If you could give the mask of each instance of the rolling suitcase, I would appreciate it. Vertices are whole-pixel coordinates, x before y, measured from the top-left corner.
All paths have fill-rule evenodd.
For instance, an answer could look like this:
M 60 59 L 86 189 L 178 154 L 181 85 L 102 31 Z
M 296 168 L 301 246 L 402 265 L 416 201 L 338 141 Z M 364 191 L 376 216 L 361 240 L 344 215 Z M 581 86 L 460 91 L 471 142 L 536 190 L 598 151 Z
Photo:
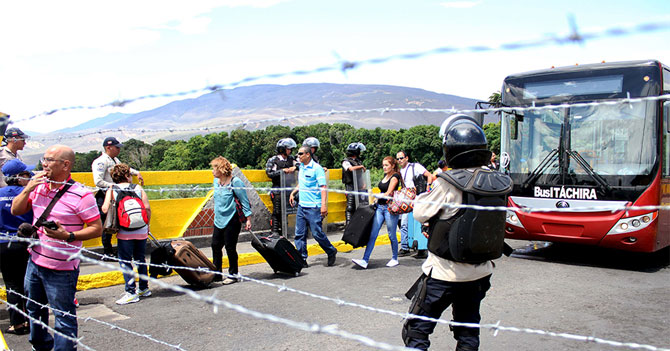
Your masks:
M 282 236 L 273 235 L 266 237 L 260 237 L 252 233 L 252 245 L 261 255 L 271 267 L 275 273 L 282 272 L 298 276 L 303 267 L 303 259 L 292 243 Z
M 408 243 L 411 248 L 418 250 L 427 250 L 428 243 L 428 239 L 422 234 L 421 229 L 421 223 L 415 220 L 411 211 L 408 216 Z
M 169 260 L 170 265 L 187 267 L 192 268 L 204 268 L 213 272 L 216 268 L 212 262 L 198 249 L 189 241 L 181 240 L 176 240 L 171 242 L 171 244 L 175 251 L 174 255 Z M 192 270 L 178 269 L 174 269 L 188 284 L 204 287 L 209 286 L 215 277 L 215 273 L 210 273 Z
M 355 248 L 366 246 L 370 238 L 371 231 L 376 209 L 376 206 L 363 205 L 365 206 L 359 206 L 351 217 L 349 222 L 344 231 L 342 241 L 353 246 Z
M 160 275 L 169 275 L 172 273 L 172 269 L 168 267 L 162 267 L 158 265 L 167 265 L 169 261 L 174 255 L 175 251 L 170 242 L 160 242 L 149 232 L 148 235 L 154 247 L 154 248 L 150 254 L 150 265 L 148 271 L 151 278 L 156 278 Z

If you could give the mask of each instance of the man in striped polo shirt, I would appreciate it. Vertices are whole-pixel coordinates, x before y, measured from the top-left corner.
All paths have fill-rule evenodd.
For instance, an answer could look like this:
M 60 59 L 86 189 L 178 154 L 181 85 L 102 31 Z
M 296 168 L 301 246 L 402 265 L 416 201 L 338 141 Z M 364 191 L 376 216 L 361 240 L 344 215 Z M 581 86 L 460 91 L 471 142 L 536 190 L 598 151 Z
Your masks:
M 60 313 L 55 314 L 55 330 L 76 339 L 78 330 L 74 300 L 79 272 L 79 259 L 67 260 L 69 256 L 78 253 L 82 245 L 82 241 L 100 236 L 102 231 L 100 216 L 93 194 L 79 183 L 74 182 L 53 207 L 46 220 L 56 222 L 58 229 L 54 230 L 43 227 L 38 227 L 39 244 L 29 249 L 31 255 L 25 277 L 25 288 L 29 298 L 57 309 L 69 312 L 73 316 L 67 316 Z M 13 201 L 11 212 L 15 215 L 20 215 L 33 209 L 33 225 L 58 192 L 71 178 L 71 170 L 75 161 L 75 155 L 72 149 L 63 145 L 50 146 L 41 159 L 43 171 L 37 172 L 24 189 Z M 30 318 L 30 340 L 34 350 L 76 350 L 76 345 L 73 341 L 59 335 L 51 336 L 46 329 L 33 322 L 33 318 L 48 324 L 48 311 L 29 301 L 26 307 Z

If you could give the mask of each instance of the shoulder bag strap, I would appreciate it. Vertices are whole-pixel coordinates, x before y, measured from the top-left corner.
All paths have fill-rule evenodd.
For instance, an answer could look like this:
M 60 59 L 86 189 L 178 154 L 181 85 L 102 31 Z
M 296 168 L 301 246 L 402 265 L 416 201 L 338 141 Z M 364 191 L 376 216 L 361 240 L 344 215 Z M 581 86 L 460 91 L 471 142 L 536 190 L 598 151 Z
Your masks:
M 52 209 L 59 200 L 63 195 L 74 183 L 73 179 L 69 179 L 66 184 L 62 187 L 54 197 L 49 204 L 45 209 L 42 214 L 38 219 L 36 223 L 39 223 L 45 221 Z

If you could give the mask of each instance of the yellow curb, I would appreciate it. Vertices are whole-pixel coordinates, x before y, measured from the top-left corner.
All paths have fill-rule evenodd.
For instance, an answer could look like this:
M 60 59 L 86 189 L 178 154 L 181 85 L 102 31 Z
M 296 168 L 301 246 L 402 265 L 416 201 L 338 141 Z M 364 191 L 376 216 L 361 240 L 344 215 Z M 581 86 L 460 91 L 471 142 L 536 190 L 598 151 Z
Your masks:
M 80 275 L 78 281 L 77 290 L 82 291 L 97 288 L 101 288 L 124 284 L 123 274 L 119 271 L 110 271 L 91 274 Z M 238 261 L 239 266 L 251 265 L 265 262 L 262 256 L 256 252 L 239 254 Z M 351 245 L 347 244 L 340 240 L 332 243 L 335 248 L 340 252 L 349 252 L 355 249 Z M 307 248 L 309 257 L 325 253 L 321 247 L 317 244 L 310 244 Z M 387 245 L 391 243 L 387 235 L 381 235 L 376 239 L 375 246 L 382 245 Z M 3 286 L 0 290 L 0 297 L 6 300 L 6 292 Z M 223 257 L 223 268 L 228 268 L 228 263 L 227 257 Z M 171 275 L 176 275 L 174 271 Z
M 3 334 L 0 330 L 0 347 L 2 347 L 2 351 L 9 351 L 10 349 L 7 344 Z

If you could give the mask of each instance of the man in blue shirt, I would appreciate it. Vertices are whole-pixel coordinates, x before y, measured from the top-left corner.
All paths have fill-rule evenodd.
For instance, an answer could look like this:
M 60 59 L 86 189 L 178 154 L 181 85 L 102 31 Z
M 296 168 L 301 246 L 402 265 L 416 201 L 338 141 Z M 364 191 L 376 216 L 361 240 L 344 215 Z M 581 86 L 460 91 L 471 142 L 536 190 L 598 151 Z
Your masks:
M 13 241 L 9 238 L 16 236 L 20 223 L 32 223 L 33 219 L 32 210 L 21 216 L 15 216 L 11 214 L 11 207 L 13 199 L 22 192 L 30 177 L 34 175 L 31 171 L 35 166 L 27 166 L 17 158 L 7 161 L 2 168 L 2 172 L 5 176 L 7 186 L 0 188 L 0 231 L 7 236 L 0 237 L 0 268 L 7 290 L 11 290 L 19 294 L 7 293 L 7 299 L 8 303 L 16 306 L 25 313 L 26 300 L 21 295 L 25 295 L 24 288 L 24 279 L 29 257 L 27 249 L 27 243 Z M 4 333 L 23 335 L 29 332 L 28 323 L 24 315 L 13 309 L 9 309 L 10 326 Z
M 302 266 L 308 267 L 306 260 L 308 256 L 306 245 L 306 227 L 308 224 L 314 238 L 328 255 L 327 266 L 334 266 L 337 251 L 326 236 L 322 229 L 322 220 L 326 217 L 328 212 L 327 205 L 327 186 L 324 169 L 317 163 L 313 161 L 310 147 L 304 146 L 299 149 L 298 155 L 299 167 L 298 188 L 294 189 L 290 195 L 289 201 L 292 206 L 295 203 L 294 196 L 297 191 L 300 191 L 298 211 L 297 210 L 295 229 L 295 244 L 296 248 L 301 254 L 304 261 Z

